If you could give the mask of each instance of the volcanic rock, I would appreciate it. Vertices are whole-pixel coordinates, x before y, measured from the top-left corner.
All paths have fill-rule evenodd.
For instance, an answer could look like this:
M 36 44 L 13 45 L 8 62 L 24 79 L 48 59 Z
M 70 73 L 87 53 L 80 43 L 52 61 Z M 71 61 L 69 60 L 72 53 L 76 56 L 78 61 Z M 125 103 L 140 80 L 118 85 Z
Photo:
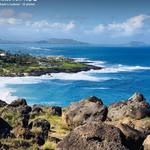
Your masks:
M 63 115 L 63 119 L 65 124 L 68 126 L 73 127 L 73 128 L 86 123 L 88 122 L 97 121 L 105 121 L 106 117 L 107 117 L 107 113 L 108 111 L 106 106 L 104 105 L 103 104 L 102 100 L 97 98 L 98 97 L 93 96 L 73 104 L 69 107 L 68 107 Z
M 108 118 L 109 118 L 114 121 L 115 120 L 119 120 L 124 118 L 125 117 L 130 117 L 134 119 L 141 119 L 147 116 L 150 116 L 150 106 L 146 101 L 143 95 L 139 93 L 135 93 L 132 97 L 125 101 L 123 101 L 116 103 L 113 104 L 108 107 Z
M 12 128 L 4 119 L 0 118 L 0 138 L 5 138 L 9 137 L 11 133 L 10 133 L 12 129 Z
M 26 106 L 27 104 L 26 100 L 24 99 L 20 99 L 13 101 L 9 106 L 15 107 Z
M 56 150 L 127 150 L 127 149 L 123 144 L 123 136 L 120 130 L 117 128 L 111 125 L 109 125 L 102 123 L 95 122 L 91 122 L 84 125 L 82 125 L 76 128 L 68 135 L 61 141 L 58 144 Z

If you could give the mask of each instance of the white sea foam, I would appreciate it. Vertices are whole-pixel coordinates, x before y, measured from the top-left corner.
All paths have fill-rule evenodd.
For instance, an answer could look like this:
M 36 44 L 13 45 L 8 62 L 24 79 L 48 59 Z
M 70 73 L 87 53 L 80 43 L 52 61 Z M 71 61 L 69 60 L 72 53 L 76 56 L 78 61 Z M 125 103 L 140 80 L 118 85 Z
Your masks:
M 15 85 L 32 84 L 36 84 L 49 80 L 76 80 L 93 81 L 101 81 L 108 80 L 111 78 L 103 77 L 96 77 L 89 74 L 91 73 L 85 72 L 81 72 L 77 73 L 53 73 L 51 76 L 47 75 L 42 76 L 38 77 L 0 77 L 0 99 L 6 101 L 8 103 L 12 102 L 14 100 L 18 98 L 15 96 L 13 96 L 13 94 L 15 91 L 8 86 L 11 85 Z
M 94 75 L 97 74 L 109 73 L 128 72 L 132 72 L 142 70 L 150 70 L 150 67 L 148 66 L 127 66 L 119 64 L 117 65 L 107 66 L 107 64 L 105 65 L 105 62 L 97 61 L 91 61 L 87 59 L 86 60 L 91 63 L 98 63 L 98 65 L 102 64 L 106 66 L 101 70 L 92 70 L 85 72 L 84 71 L 76 73 L 52 73 L 51 76 L 47 75 L 42 76 L 38 77 L 0 77 L 0 99 L 4 100 L 9 103 L 18 97 L 12 95 L 15 92 L 13 88 L 12 90 L 9 85 L 14 85 L 19 84 L 17 85 L 28 84 L 37 84 L 45 81 L 52 80 L 67 80 L 74 81 L 78 80 L 96 82 L 102 82 L 104 81 L 113 79 L 117 80 L 119 79 L 105 76 L 100 75 L 102 76 Z M 105 88 L 99 87 L 94 89 L 103 89 Z M 82 61 L 86 59 L 85 58 L 83 58 Z
M 90 60 L 87 58 L 74 58 L 76 62 L 84 62 L 88 64 L 100 67 L 105 67 L 103 66 L 107 63 L 104 61 L 98 61 L 94 60 L 96 61 Z
M 17 96 L 14 96 L 11 94 L 15 91 L 9 88 L 4 87 L 0 87 L 1 88 L 0 95 L 0 99 L 6 101 L 8 103 L 10 103 L 14 100 L 18 98 Z
M 14 91 L 15 93 L 14 89 L 10 88 L 9 85 L 24 84 L 35 84 L 43 81 L 39 78 L 33 77 L 0 77 L 0 99 L 6 101 L 7 103 L 11 103 L 14 100 L 18 98 L 19 97 L 13 96 Z
M 50 51 L 51 49 L 39 47 L 29 47 L 29 49 L 34 50 L 45 50 Z
M 150 70 L 150 67 L 146 66 L 131 66 L 119 65 L 115 65 L 113 66 L 109 66 L 102 68 L 104 69 L 98 70 L 90 70 L 91 73 L 112 73 L 127 72 L 131 72 L 143 70 Z
M 6 101 L 8 103 L 12 103 L 10 102 L 17 98 L 17 97 L 12 95 L 12 93 L 15 91 L 12 89 L 7 87 L 7 86 L 2 78 L 0 78 L 0 83 L 1 81 L 0 86 L 0 99 Z
M 129 66 L 120 64 L 116 65 L 108 65 L 106 61 L 96 61 L 90 60 L 87 58 L 74 58 L 76 62 L 84 62 L 91 65 L 103 67 L 103 69 L 101 70 L 92 70 L 88 72 L 95 73 L 110 73 L 125 72 L 131 72 L 141 70 L 150 70 L 150 66 Z
M 52 79 L 67 80 L 76 80 L 91 81 L 101 81 L 108 80 L 111 78 L 105 77 L 97 77 L 93 75 L 90 74 L 90 72 L 86 72 L 82 71 L 83 72 L 73 73 L 56 73 L 52 74 L 51 80 Z

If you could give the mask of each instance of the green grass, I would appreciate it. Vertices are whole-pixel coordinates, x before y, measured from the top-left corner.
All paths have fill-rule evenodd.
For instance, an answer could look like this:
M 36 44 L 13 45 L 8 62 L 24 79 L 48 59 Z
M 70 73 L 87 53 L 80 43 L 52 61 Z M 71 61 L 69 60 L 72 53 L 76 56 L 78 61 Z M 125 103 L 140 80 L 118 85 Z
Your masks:
M 13 127 L 19 124 L 20 122 L 21 124 L 21 117 L 19 113 L 15 110 L 13 109 L 1 108 L 0 111 L 1 117 L 5 120 Z
M 65 62 L 59 66 L 59 68 L 64 69 L 73 69 L 86 67 L 86 65 L 81 63 L 69 62 Z
M 17 139 L 13 138 L 8 138 L 6 139 L 1 139 L 1 143 L 5 144 L 5 145 L 9 146 L 9 149 L 13 149 L 14 150 L 14 149 L 21 150 L 28 150 L 32 149 L 33 150 L 33 146 L 35 146 L 32 142 L 31 140 L 27 140 L 20 138 L 15 138 Z M 30 146 L 28 148 L 26 147 L 18 146 L 23 144 L 20 143 L 26 143 Z M 35 148 L 34 150 L 36 150 Z M 36 146 L 37 148 L 37 145 Z
M 54 116 L 50 115 L 50 113 L 48 107 L 44 107 L 46 108 L 43 108 L 43 113 L 42 113 L 38 115 L 31 114 L 30 121 L 28 122 L 31 122 L 39 118 L 44 119 L 45 119 L 50 122 L 51 126 L 51 131 L 50 129 L 49 136 L 51 137 L 55 137 L 61 139 L 65 136 L 71 131 L 63 125 L 62 121 L 62 117 L 58 116 Z M 17 127 L 20 122 L 20 115 L 18 111 L 15 111 L 11 109 L 13 108 L 8 108 L 6 109 L 0 109 L 0 113 L 2 112 L 3 117 L 2 118 L 7 120 L 11 125 L 15 127 L 16 125 Z M 33 142 L 31 138 L 31 140 L 27 140 L 20 138 L 15 138 L 17 139 L 11 138 L 13 139 L 10 138 L 6 139 L 2 139 L 1 141 L 2 143 L 7 145 L 11 147 L 9 148 L 13 148 L 12 149 L 16 147 L 16 143 L 26 142 L 30 144 L 31 146 L 28 148 L 25 149 L 29 150 L 27 149 L 31 150 L 33 149 L 35 150 L 37 149 L 38 150 L 38 145 L 34 143 Z M 40 149 L 45 150 L 54 150 L 56 146 L 56 143 L 52 141 L 48 137 L 44 145 L 40 147 Z M 32 133 L 39 133 L 41 132 L 41 128 L 39 128 L 33 127 L 31 130 Z M 20 147 L 21 150 L 24 150 L 22 149 L 24 148 Z M 17 132 L 20 132 L 18 129 Z
M 44 111 L 45 112 L 39 115 L 38 116 L 33 114 L 32 116 L 31 114 L 30 121 L 30 122 L 39 118 L 41 119 L 45 119 L 49 121 L 51 125 L 51 129 L 52 133 L 51 134 L 56 137 L 58 138 L 62 138 L 67 134 L 69 133 L 70 129 L 63 124 L 63 122 L 62 117 L 53 115 L 50 115 L 49 111 L 50 110 L 45 108 Z
M 7 76 L 17 74 L 29 73 L 36 72 L 46 72 L 51 73 L 57 71 L 57 72 L 68 71 L 72 72 L 75 70 L 76 72 L 79 68 L 79 72 L 81 68 L 87 68 L 87 65 L 83 63 L 77 62 L 71 59 L 60 57 L 34 57 L 30 55 L 20 54 L 14 54 L 6 53 L 8 54 L 4 57 L 1 57 L 0 55 L 0 76 Z
M 48 141 L 47 140 L 43 146 L 42 145 L 42 150 L 55 150 L 56 146 L 56 144 L 52 142 Z

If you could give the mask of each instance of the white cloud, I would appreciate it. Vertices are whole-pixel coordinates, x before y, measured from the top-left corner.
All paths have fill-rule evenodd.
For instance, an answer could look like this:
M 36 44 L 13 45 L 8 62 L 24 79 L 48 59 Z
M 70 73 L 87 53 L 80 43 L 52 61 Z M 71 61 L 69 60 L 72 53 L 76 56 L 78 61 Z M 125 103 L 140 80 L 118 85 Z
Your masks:
M 65 23 L 55 22 L 51 23 L 46 20 L 36 21 L 29 21 L 25 20 L 22 18 L 12 17 L 8 18 L 0 17 L 0 26 L 6 25 L 10 27 L 11 28 L 15 29 L 15 28 L 19 30 L 19 28 L 26 29 L 32 29 L 34 31 L 55 31 L 53 32 L 58 31 L 62 31 L 66 32 L 70 31 L 76 27 L 75 23 L 73 21 L 67 22 L 69 23 Z M 18 26 L 19 25 L 21 26 Z
M 46 20 L 42 20 L 40 21 L 30 22 L 26 22 L 26 26 L 28 26 L 32 27 L 37 30 L 40 29 L 52 30 L 53 29 L 58 30 L 69 31 L 75 28 L 76 25 L 75 24 L 73 21 L 71 21 L 68 23 L 61 23 L 57 22 L 55 23 L 51 23 Z
M 145 24 L 143 23 L 148 19 L 150 19 L 150 16 L 146 15 L 139 15 L 128 19 L 124 22 L 118 23 L 114 22 L 109 24 L 100 24 L 95 27 L 94 28 L 94 29 L 87 31 L 85 32 L 88 33 L 93 33 L 97 34 L 107 32 L 111 33 L 116 36 L 117 35 L 121 35 L 130 36 L 135 34 L 139 32 L 139 30 L 143 28 Z
M 30 20 L 32 19 L 32 15 L 33 14 L 24 12 L 18 13 L 17 13 L 12 9 L 3 9 L 1 10 L 0 11 L 0 26 L 5 26 L 5 25 L 9 26 L 9 29 L 15 29 L 15 28 L 19 30 L 21 28 L 27 29 L 31 29 L 37 31 L 69 31 L 75 28 L 76 26 L 74 22 L 73 21 L 67 22 L 69 23 L 56 22 L 52 22 L 52 23 L 47 20 L 42 20 L 34 21 Z M 20 25 L 22 26 L 17 26 Z
M 65 30 L 68 31 L 74 29 L 76 25 L 75 24 L 72 20 L 71 22 L 70 22 L 65 26 Z
M 0 18 L 0 25 L 17 25 L 22 24 L 22 20 L 21 19 L 13 18 Z

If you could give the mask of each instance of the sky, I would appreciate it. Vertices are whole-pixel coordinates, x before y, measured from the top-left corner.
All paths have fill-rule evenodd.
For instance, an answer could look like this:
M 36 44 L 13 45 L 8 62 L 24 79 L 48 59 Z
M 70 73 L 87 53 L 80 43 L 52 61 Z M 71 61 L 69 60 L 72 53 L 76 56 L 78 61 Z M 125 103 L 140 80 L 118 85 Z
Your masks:
M 2 6 L 0 1 L 0 39 L 11 40 L 20 40 L 24 41 L 41 40 L 47 40 L 51 38 L 69 38 L 82 41 L 99 44 L 116 44 L 127 43 L 131 41 L 141 41 L 146 43 L 150 43 L 150 0 L 31 0 L 31 2 L 25 2 L 28 3 L 35 3 L 35 6 Z

